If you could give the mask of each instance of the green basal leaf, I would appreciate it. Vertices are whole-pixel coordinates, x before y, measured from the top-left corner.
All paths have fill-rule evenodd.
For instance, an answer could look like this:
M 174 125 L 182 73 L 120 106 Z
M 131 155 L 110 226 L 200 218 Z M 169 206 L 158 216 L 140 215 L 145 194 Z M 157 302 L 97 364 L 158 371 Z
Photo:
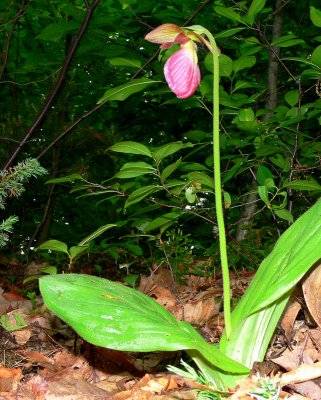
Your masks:
M 144 145 L 140 143 L 131 141 L 124 141 L 115 144 L 108 149 L 116 152 L 132 154 L 144 155 L 145 156 L 152 157 L 152 155 L 149 149 Z
M 126 179 L 135 177 L 147 174 L 155 174 L 157 171 L 154 167 L 144 162 L 130 162 L 132 163 L 127 163 L 122 166 L 119 172 L 118 172 L 113 176 L 116 178 Z
M 104 225 L 99 228 L 91 234 L 82 240 L 78 245 L 79 246 L 84 246 L 99 236 L 107 230 L 118 225 L 114 224 L 107 224 L 105 225 Z
M 161 81 L 156 81 L 145 78 L 136 79 L 132 80 L 125 84 L 107 90 L 102 97 L 98 100 L 97 104 L 103 103 L 107 101 L 123 101 L 133 94 L 139 92 L 156 83 L 158 83 Z
M 283 183 L 283 187 L 297 190 L 306 191 L 304 190 L 311 191 L 321 191 L 321 185 L 317 182 L 313 180 L 295 180 L 297 181 L 288 182 L 284 184 Z
M 306 212 L 289 228 L 283 233 L 270 254 L 261 264 L 245 294 L 232 312 L 232 333 L 228 340 L 224 334 L 220 344 L 221 350 L 231 357 L 251 368 L 254 361 L 262 361 L 265 355 L 266 350 L 274 331 L 293 289 L 306 273 L 321 257 L 321 199 Z
M 130 194 L 125 203 L 124 208 L 126 208 L 141 201 L 152 194 L 162 189 L 162 187 L 154 185 L 148 185 L 150 186 L 145 186 L 136 190 Z
M 173 315 L 166 310 L 151 298 L 138 291 L 115 282 L 92 276 L 79 274 L 66 274 L 62 275 L 40 277 L 40 290 L 46 306 L 68 324 L 83 338 L 92 344 L 117 350 L 138 352 L 159 351 L 195 350 L 206 360 L 211 363 L 214 372 L 217 368 L 234 373 L 245 373 L 250 372 L 247 368 L 227 357 L 213 346 L 209 345 L 190 324 L 176 320 Z
M 66 243 L 56 240 L 48 240 L 43 243 L 35 249 L 36 251 L 43 250 L 48 250 L 62 252 L 68 255 L 69 256 L 68 248 Z

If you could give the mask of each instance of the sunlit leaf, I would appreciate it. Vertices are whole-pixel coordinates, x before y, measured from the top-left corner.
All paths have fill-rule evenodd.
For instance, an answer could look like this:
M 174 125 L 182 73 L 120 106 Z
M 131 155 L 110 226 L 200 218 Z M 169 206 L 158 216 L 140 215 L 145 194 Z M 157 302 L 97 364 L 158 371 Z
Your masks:
M 92 344 L 117 350 L 137 352 L 191 350 L 196 350 L 210 363 L 215 367 L 235 373 L 247 373 L 248 369 L 227 357 L 213 346 L 207 343 L 197 331 L 188 323 L 176 320 L 173 315 L 149 297 L 138 291 L 115 282 L 92 276 L 79 274 L 66 274 L 64 275 L 47 276 L 40 278 L 40 290 L 46 306 L 67 323 L 83 338 Z

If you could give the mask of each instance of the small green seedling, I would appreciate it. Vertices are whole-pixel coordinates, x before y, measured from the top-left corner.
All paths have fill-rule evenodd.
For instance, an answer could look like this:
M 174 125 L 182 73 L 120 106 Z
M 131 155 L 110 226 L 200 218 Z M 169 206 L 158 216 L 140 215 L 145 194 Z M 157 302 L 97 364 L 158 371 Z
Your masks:
M 11 322 L 8 315 L 2 315 L 0 318 L 0 324 L 5 330 L 10 331 L 14 331 L 22 329 L 28 326 L 28 325 L 24 319 L 18 312 L 14 311 L 13 314 L 12 314 L 15 320 L 15 323 L 11 323 Z

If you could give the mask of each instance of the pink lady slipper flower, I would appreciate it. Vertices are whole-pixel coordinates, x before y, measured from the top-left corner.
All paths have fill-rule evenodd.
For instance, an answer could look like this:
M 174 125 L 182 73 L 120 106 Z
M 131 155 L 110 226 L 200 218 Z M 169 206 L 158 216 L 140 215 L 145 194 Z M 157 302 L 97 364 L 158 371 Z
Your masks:
M 200 84 L 201 76 L 198 64 L 197 47 L 194 41 L 203 42 L 209 47 L 210 47 L 209 43 L 201 36 L 193 32 L 190 32 L 174 24 L 163 24 L 153 30 L 145 36 L 145 39 L 153 43 L 161 44 L 160 48 L 168 48 L 175 44 L 179 44 L 181 48 L 169 58 L 165 64 L 164 69 L 165 78 L 171 90 L 175 93 L 177 97 L 183 99 L 191 96 Z

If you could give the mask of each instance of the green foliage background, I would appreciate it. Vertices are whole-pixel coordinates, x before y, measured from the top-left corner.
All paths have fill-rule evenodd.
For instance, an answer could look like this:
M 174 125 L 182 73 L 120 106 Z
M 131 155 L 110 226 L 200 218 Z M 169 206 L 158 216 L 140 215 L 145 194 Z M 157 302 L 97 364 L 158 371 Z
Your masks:
M 307 2 L 255 1 L 198 1 L 96 0 L 96 6 L 69 66 L 63 76 L 59 90 L 44 117 L 17 156 L 15 162 L 36 156 L 53 179 L 67 175 L 72 178 L 44 185 L 46 178 L 31 182 L 22 200 L 12 200 L 5 211 L 10 215 L 19 215 L 21 222 L 12 241 L 13 247 L 38 244 L 48 239 L 59 239 L 73 246 L 104 224 L 117 223 L 120 228 L 96 241 L 95 252 L 109 251 L 115 258 L 118 254 L 113 243 L 120 243 L 135 257 L 157 253 L 156 238 L 168 239 L 165 228 L 172 229 L 177 226 L 188 236 L 196 256 L 212 255 L 215 263 L 217 252 L 215 214 L 213 207 L 213 191 L 209 181 L 212 177 L 211 130 L 211 58 L 201 45 L 198 52 L 202 75 L 201 86 L 194 96 L 184 101 L 176 99 L 164 82 L 162 65 L 172 50 L 159 53 L 156 46 L 143 40 L 150 29 L 166 22 L 187 26 L 193 24 L 203 25 L 213 33 L 221 50 L 220 63 L 221 84 L 220 93 L 223 188 L 226 193 L 226 222 L 228 231 L 230 262 L 233 267 L 255 267 L 270 250 L 279 235 L 320 196 L 321 100 L 315 91 L 321 77 L 321 9 L 317 0 Z M 2 2 L 0 6 L 1 31 L 0 110 L 0 157 L 5 166 L 11 153 L 33 125 L 57 82 L 88 10 L 86 2 L 54 0 L 49 3 L 37 0 L 28 3 Z M 123 99 L 113 99 L 97 106 L 106 91 L 142 78 L 159 81 Z M 124 141 L 138 142 L 148 147 L 155 158 L 113 151 L 115 143 Z M 125 163 L 146 162 L 151 173 L 125 177 L 119 171 Z M 240 244 L 238 240 L 244 211 L 250 204 L 255 204 L 247 221 L 247 236 Z M 128 204 L 128 196 L 140 188 L 149 195 L 140 202 Z M 177 150 L 161 158 L 155 156 L 160 147 L 170 142 Z M 137 236 L 149 234 L 150 244 Z M 166 213 L 166 223 L 156 220 Z M 277 79 L 277 88 L 271 86 L 273 79 Z M 46 151 L 55 139 L 57 144 Z M 129 233 L 132 237 L 118 240 Z

